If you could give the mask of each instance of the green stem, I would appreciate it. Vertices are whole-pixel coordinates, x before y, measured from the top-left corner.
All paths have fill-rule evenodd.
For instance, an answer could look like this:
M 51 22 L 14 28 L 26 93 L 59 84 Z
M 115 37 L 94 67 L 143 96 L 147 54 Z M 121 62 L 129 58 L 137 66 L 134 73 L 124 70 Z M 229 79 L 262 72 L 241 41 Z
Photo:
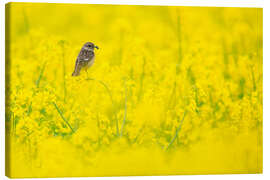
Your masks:
M 124 118 L 122 124 L 120 134 L 120 138 L 123 134 L 123 131 L 126 119 L 127 113 L 127 90 L 126 83 L 124 83 L 125 89 L 125 105 L 124 114 Z
M 75 132 L 72 127 L 63 115 L 63 114 L 54 101 L 53 104 L 58 112 L 62 119 L 68 126 L 71 130 L 73 134 Z
M 177 137 L 179 132 L 181 129 L 184 119 L 186 115 L 186 111 L 185 111 L 181 121 L 177 129 L 176 130 L 175 135 L 170 142 L 167 147 L 166 150 L 168 150 L 171 146 Z
M 143 125 L 139 130 L 139 131 L 136 136 L 134 140 L 133 139 L 133 144 L 136 143 L 137 140 L 141 134 L 145 127 L 145 124 L 143 124 Z
M 98 82 L 103 86 L 104 86 L 106 90 L 110 97 L 112 104 L 114 104 L 114 103 L 111 92 L 108 86 L 103 82 L 99 80 L 92 78 L 88 78 L 85 80 L 90 80 Z
M 108 86 L 103 82 L 99 80 L 92 78 L 88 78 L 85 80 L 90 80 L 95 81 L 102 85 L 106 90 L 108 94 L 110 97 L 110 99 L 112 103 L 113 109 L 115 105 L 114 106 L 114 101 L 112 95 L 112 94 Z M 114 114 L 114 118 L 116 122 L 116 131 L 118 137 L 119 135 L 119 128 L 118 121 L 116 117 L 117 117 L 115 113 Z
M 253 89 L 253 91 L 256 91 L 256 84 L 254 72 L 252 67 L 250 67 L 252 75 Z
M 140 78 L 140 88 L 137 98 L 138 96 L 137 100 L 139 101 L 141 99 L 143 91 L 143 85 L 145 74 L 145 67 L 146 61 L 144 57 L 143 59 L 142 72 Z
M 43 75 L 46 65 L 47 61 L 45 61 L 43 65 L 38 78 L 36 82 L 36 86 L 39 87 L 40 81 L 42 79 Z
M 13 132 L 15 136 L 16 134 L 16 125 L 14 112 L 12 112 L 12 117 L 13 121 L 12 119 L 13 123 Z

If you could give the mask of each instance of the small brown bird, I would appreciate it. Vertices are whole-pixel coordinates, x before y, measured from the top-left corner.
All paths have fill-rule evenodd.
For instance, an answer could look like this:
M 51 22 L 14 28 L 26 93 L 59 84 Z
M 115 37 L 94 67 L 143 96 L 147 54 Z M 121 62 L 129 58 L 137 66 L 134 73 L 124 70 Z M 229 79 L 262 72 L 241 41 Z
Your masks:
M 94 47 L 95 48 L 99 49 L 99 47 L 94 45 L 94 44 L 90 42 L 86 42 L 88 43 L 85 43 L 81 50 L 76 60 L 74 72 L 73 71 L 72 76 L 76 76 L 80 75 L 80 72 L 82 68 L 86 68 L 86 70 L 93 65 L 95 57 L 94 51 Z

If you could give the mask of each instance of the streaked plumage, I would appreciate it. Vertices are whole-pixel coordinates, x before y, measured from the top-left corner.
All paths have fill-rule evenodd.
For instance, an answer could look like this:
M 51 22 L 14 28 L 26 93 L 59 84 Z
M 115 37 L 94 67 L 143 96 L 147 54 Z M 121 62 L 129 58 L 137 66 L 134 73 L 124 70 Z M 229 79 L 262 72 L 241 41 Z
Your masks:
M 76 60 L 74 72 L 73 71 L 72 76 L 76 76 L 80 75 L 80 72 L 82 68 L 86 68 L 86 70 L 93 65 L 95 57 L 94 50 L 94 48 L 100 49 L 92 43 L 90 42 L 86 42 L 80 51 L 80 52 Z

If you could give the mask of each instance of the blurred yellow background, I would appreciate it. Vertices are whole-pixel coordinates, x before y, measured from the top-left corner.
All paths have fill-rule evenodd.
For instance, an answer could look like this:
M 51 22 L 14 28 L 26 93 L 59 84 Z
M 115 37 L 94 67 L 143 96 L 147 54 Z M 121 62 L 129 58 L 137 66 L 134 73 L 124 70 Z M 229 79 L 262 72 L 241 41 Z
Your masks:
M 6 40 L 6 111 L 7 165 L 6 174 L 10 177 L 114 176 L 127 175 L 211 174 L 224 173 L 262 173 L 262 90 L 263 65 L 262 54 L 262 9 L 256 8 L 177 7 L 151 6 L 99 5 L 20 3 L 8 3 L 6 7 L 7 23 Z M 72 77 L 76 58 L 83 44 L 89 41 L 94 43 L 101 48 L 95 51 L 96 55 L 95 64 L 86 72 L 77 77 Z

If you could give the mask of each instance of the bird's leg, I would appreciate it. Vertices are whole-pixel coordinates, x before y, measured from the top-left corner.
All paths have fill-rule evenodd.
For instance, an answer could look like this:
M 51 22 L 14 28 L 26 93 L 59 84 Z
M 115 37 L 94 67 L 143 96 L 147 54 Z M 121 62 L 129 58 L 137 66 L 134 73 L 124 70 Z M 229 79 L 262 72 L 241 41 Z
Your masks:
M 87 67 L 85 70 L 87 74 L 87 80 L 89 77 L 88 76 L 88 72 Z

